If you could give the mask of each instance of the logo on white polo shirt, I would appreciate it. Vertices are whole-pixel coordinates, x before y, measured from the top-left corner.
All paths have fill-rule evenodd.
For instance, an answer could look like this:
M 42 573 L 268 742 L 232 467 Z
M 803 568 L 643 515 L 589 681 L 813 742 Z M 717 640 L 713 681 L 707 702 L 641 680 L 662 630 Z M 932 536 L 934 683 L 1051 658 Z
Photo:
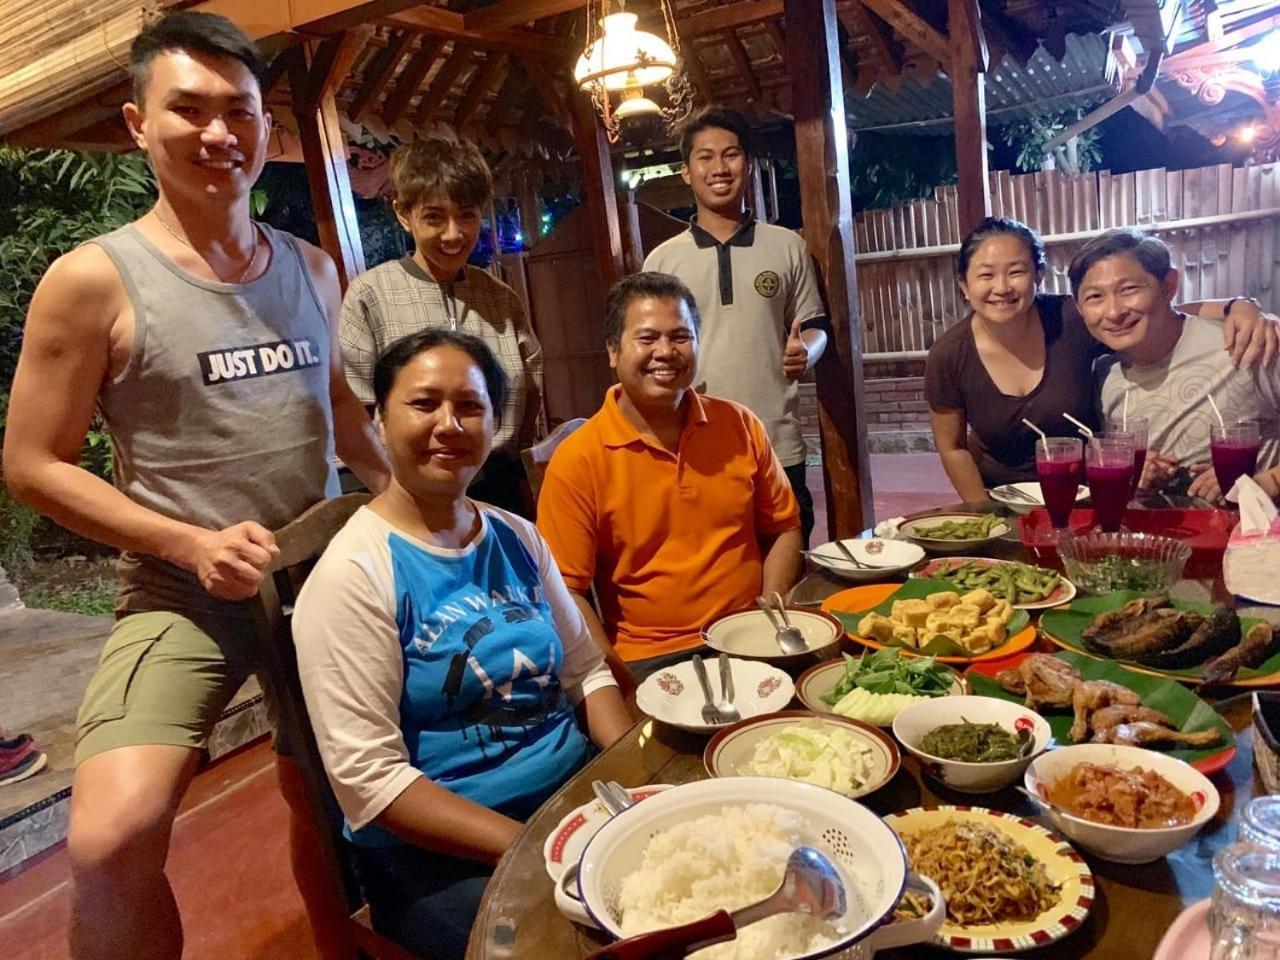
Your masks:
M 763 297 L 771 299 L 777 294 L 780 288 L 780 279 L 776 272 L 769 270 L 758 273 L 754 280 L 754 287 L 757 293 Z

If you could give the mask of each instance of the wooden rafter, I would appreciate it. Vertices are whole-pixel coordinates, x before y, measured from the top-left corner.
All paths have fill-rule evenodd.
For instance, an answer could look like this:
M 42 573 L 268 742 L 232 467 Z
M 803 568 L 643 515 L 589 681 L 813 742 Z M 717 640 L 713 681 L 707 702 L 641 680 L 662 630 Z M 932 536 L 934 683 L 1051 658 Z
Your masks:
M 423 92 L 421 100 L 413 118 L 416 127 L 428 122 L 450 92 L 454 82 L 464 70 L 473 64 L 473 48 L 468 45 L 455 42 L 451 54 L 444 62 L 427 89 Z
M 376 54 L 365 74 L 364 82 L 352 100 L 348 110 L 348 116 L 357 124 L 377 102 L 390 83 L 401 60 L 412 44 L 415 35 L 407 31 L 397 31 L 391 36 L 387 45 Z
M 409 29 L 484 48 L 518 53 L 536 58 L 568 63 L 581 52 L 572 42 L 530 31 L 477 29 L 466 25 L 464 16 L 438 7 L 418 6 L 394 14 L 386 20 L 399 28 Z
M 482 30 L 506 29 L 586 7 L 587 0 L 500 0 L 488 6 L 465 14 L 464 19 L 467 27 Z
M 486 61 L 470 82 L 456 111 L 454 125 L 460 131 L 476 114 L 500 71 L 508 59 L 508 55 L 490 51 Z
M 575 128 L 575 117 L 555 86 L 552 76 L 543 69 L 541 65 L 529 60 L 522 60 L 523 68 L 550 112 L 557 121 L 558 125 L 572 133 Z
M 699 54 L 698 46 L 690 36 L 682 45 L 682 53 L 684 60 L 684 65 L 690 79 L 704 102 L 708 104 L 715 102 L 715 96 Z M 677 29 L 681 30 L 678 24 Z
M 445 44 L 445 39 L 433 36 L 424 36 L 419 47 L 401 74 L 394 87 L 385 100 L 381 115 L 384 124 L 389 127 L 393 126 L 406 111 L 423 80 L 427 75 Z
M 529 93 L 528 80 L 519 61 L 511 60 L 504 80 L 486 116 L 492 119 L 490 126 L 506 123 L 506 118 L 519 103 L 522 93 Z
M 862 0 L 863 4 L 877 14 L 893 27 L 897 34 L 918 47 L 939 64 L 945 71 L 950 72 L 950 55 L 947 39 L 900 0 Z
M 5 138 L 6 142 L 17 145 L 41 146 L 73 138 L 75 134 L 120 114 L 121 103 L 131 98 L 131 86 L 128 81 L 124 81 L 89 99 L 79 102 L 7 134 Z
M 691 37 L 728 30 L 775 17 L 781 14 L 783 9 L 783 0 L 743 0 L 739 2 L 716 7 L 684 18 L 680 27 L 682 38 Z
M 741 79 L 746 86 L 748 99 L 753 103 L 761 102 L 762 93 L 759 83 L 756 78 L 749 58 L 744 48 L 741 38 L 735 32 L 730 32 L 726 39 L 727 45 Z
M 858 0 L 852 7 L 852 11 L 870 38 L 873 46 L 877 52 L 880 63 L 885 72 L 895 77 L 901 75 L 903 64 L 902 52 L 895 42 L 891 28 L 867 5 L 866 0 Z
M 334 94 L 349 73 L 374 31 L 373 25 L 365 24 L 327 38 L 318 45 L 307 73 L 307 90 L 293 94 L 295 103 L 307 113 L 316 112 L 323 97 Z

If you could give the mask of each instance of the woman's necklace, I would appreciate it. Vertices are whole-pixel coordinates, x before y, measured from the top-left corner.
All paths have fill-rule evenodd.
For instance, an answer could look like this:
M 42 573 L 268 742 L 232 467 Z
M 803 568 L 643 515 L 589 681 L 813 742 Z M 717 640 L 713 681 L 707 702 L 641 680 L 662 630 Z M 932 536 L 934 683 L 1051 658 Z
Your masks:
M 257 261 L 259 244 L 259 229 L 256 224 L 250 221 L 254 231 L 254 243 L 251 257 L 243 270 L 232 281 L 222 281 L 236 284 L 242 283 Z M 166 231 L 175 239 L 195 252 L 203 258 L 202 254 L 185 238 L 168 225 L 157 211 L 153 211 L 156 219 Z

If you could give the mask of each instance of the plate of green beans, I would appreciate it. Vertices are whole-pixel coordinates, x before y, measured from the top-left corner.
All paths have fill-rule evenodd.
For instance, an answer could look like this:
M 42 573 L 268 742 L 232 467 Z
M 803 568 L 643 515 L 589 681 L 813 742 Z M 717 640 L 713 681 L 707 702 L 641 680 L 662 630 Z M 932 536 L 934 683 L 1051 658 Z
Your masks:
M 948 557 L 934 560 L 914 571 L 911 576 L 939 580 L 953 584 L 963 592 L 984 588 L 998 599 L 1008 600 L 1017 609 L 1032 610 L 1052 608 L 1067 603 L 1076 595 L 1076 588 L 1071 582 L 1055 571 L 1015 561 L 975 557 Z
M 988 513 L 938 513 L 908 517 L 898 525 L 899 532 L 908 539 L 930 552 L 940 554 L 959 554 L 979 547 L 1010 532 L 1010 527 L 1007 521 L 997 515 Z

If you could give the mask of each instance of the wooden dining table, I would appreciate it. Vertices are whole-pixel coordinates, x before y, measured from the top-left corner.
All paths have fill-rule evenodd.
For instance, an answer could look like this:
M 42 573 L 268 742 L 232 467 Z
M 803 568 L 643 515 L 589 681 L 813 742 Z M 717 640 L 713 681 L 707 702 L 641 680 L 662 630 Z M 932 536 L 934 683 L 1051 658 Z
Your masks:
M 702 758 L 708 739 L 644 718 L 616 743 L 596 756 L 533 815 L 497 867 L 477 914 L 467 953 L 468 960 L 579 960 L 609 941 L 601 932 L 577 926 L 558 912 L 543 857 L 543 843 L 568 812 L 593 799 L 592 780 L 615 780 L 628 787 L 657 783 L 680 784 L 708 777 Z M 1084 854 L 1097 882 L 1097 895 L 1087 920 L 1075 931 L 1053 944 L 1016 954 L 1051 960 L 1148 960 L 1181 910 L 1210 895 L 1214 885 L 1212 862 L 1215 852 L 1236 839 L 1239 812 L 1254 795 L 1264 792 L 1254 770 L 1250 692 L 1227 688 L 1225 697 L 1211 700 L 1236 733 L 1237 754 L 1224 769 L 1210 777 L 1222 796 L 1218 814 L 1194 839 L 1158 862 L 1124 866 Z M 915 758 L 904 754 L 901 769 L 887 785 L 859 802 L 881 815 L 916 807 L 974 804 L 1010 812 L 1054 827 L 1035 805 L 1011 788 L 977 797 L 953 792 L 922 773 Z M 1172 593 L 1189 600 L 1227 599 L 1221 576 L 1221 557 L 1196 557 Z M 814 604 L 851 585 L 814 569 L 792 590 L 791 603 Z M 1055 558 L 1044 552 L 1035 556 L 1012 535 L 984 550 L 982 555 L 1022 559 L 1050 565 Z M 918 945 L 877 952 L 877 960 L 905 960 L 948 953 L 943 948 Z M 1241 613 L 1276 619 L 1276 610 L 1241 608 Z M 1037 649 L 1054 649 L 1041 638 Z

